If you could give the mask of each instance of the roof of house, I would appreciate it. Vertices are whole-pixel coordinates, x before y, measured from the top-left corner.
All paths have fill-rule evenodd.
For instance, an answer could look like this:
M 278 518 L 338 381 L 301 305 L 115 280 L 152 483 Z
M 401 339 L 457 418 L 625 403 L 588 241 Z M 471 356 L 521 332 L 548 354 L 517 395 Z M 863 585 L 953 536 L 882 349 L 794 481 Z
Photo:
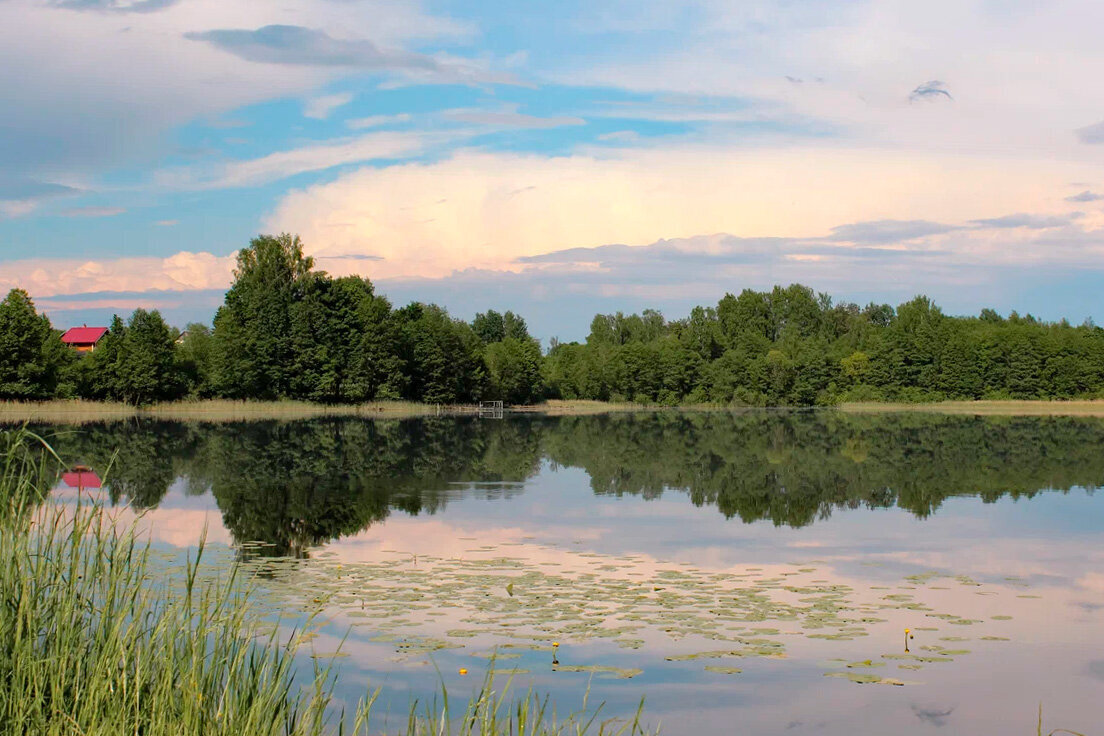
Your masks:
M 95 472 L 87 470 L 77 470 L 77 471 L 63 473 L 62 478 L 66 486 L 73 488 L 102 488 L 102 481 Z
M 62 335 L 61 339 L 63 343 L 72 344 L 95 344 L 109 329 L 105 327 L 84 327 L 75 327 L 70 329 Z

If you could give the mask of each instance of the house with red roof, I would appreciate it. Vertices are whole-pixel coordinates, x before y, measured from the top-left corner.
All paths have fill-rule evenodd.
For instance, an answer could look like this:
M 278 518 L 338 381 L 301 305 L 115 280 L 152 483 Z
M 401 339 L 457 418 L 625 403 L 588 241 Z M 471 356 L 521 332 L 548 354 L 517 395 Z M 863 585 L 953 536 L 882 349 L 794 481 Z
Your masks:
M 109 330 L 105 327 L 91 327 L 85 326 L 71 328 L 62 335 L 61 340 L 64 344 L 68 345 L 79 352 L 92 352 L 97 344 Z

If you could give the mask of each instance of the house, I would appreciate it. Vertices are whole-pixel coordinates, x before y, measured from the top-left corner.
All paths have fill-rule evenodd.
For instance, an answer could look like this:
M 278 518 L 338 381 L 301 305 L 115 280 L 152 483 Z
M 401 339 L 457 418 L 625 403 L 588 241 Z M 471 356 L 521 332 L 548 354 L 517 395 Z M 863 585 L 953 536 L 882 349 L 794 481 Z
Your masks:
M 64 344 L 68 345 L 79 352 L 92 352 L 100 339 L 108 332 L 108 328 L 104 327 L 91 327 L 85 326 L 71 328 L 62 335 L 61 340 Z

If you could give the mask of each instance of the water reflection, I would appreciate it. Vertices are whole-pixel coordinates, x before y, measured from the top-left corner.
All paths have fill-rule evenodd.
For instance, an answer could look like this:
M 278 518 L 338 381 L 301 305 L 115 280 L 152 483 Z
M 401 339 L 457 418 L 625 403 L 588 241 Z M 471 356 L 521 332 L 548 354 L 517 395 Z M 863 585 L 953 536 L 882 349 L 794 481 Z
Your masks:
M 458 669 L 481 673 L 495 647 L 512 655 L 495 666 L 526 670 L 516 686 L 549 693 L 565 708 L 576 706 L 589 682 L 612 715 L 631 712 L 642 695 L 666 734 L 729 733 L 736 722 L 750 733 L 928 733 L 933 729 L 986 733 L 1029 731 L 1040 701 L 1062 726 L 1086 731 L 1101 691 L 1101 617 L 1104 613 L 1104 516 L 1092 492 L 1104 474 L 1104 423 L 1090 419 L 931 417 L 758 412 L 745 414 L 669 414 L 596 417 L 371 421 L 344 419 L 214 425 L 149 422 L 100 425 L 56 436 L 59 451 L 104 479 L 102 494 L 141 515 L 157 543 L 190 546 L 208 524 L 209 539 L 234 543 L 251 568 L 265 571 L 258 602 L 270 614 L 293 618 L 324 607 L 327 624 L 315 643 L 320 654 L 343 648 L 340 688 L 354 700 L 368 683 L 384 685 L 398 724 L 410 699 L 432 692 L 442 677 L 455 694 L 472 686 Z M 917 635 L 907 659 L 901 636 L 907 626 Z M 550 641 L 562 643 L 552 669 Z
M 361 530 L 397 511 L 433 514 L 458 494 L 504 497 L 519 493 L 545 460 L 555 467 L 583 468 L 594 493 L 655 499 L 666 493 L 683 493 L 694 505 L 716 507 L 725 517 L 801 528 L 842 509 L 899 507 L 926 518 L 951 496 L 975 495 L 986 501 L 1078 487 L 1093 489 L 1104 479 L 1104 423 L 1092 419 L 943 417 L 916 415 L 854 417 L 827 412 L 753 413 L 623 415 L 555 418 L 523 417 L 502 421 L 444 418 L 376 422 L 348 418 L 204 425 L 169 422 L 118 422 L 59 433 L 53 440 L 64 458 L 88 466 L 89 477 L 105 474 L 108 497 L 140 509 L 156 507 L 174 482 L 183 482 L 190 494 L 212 493 L 235 540 L 265 542 L 270 555 L 304 554 L 312 547 Z

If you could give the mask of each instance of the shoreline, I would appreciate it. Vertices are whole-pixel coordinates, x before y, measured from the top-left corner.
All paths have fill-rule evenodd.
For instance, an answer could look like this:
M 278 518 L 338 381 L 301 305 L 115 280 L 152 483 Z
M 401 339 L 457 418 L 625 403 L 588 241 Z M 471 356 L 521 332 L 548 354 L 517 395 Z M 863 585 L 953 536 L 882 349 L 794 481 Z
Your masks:
M 470 416 L 479 414 L 478 405 L 440 405 L 401 401 L 380 401 L 351 405 L 329 405 L 298 401 L 238 401 L 211 399 L 166 403 L 137 407 L 121 403 L 80 400 L 54 400 L 39 402 L 0 401 L 0 424 L 39 423 L 76 424 L 141 418 L 183 421 L 214 422 L 289 420 L 336 416 L 376 419 L 404 419 L 431 416 Z M 932 403 L 854 402 L 828 407 L 744 407 L 705 405 L 666 406 L 581 400 L 552 400 L 538 404 L 508 407 L 505 413 L 557 417 L 646 412 L 809 411 L 835 411 L 846 414 L 926 413 L 930 414 L 988 416 L 1049 416 L 1104 417 L 1104 399 L 1098 400 L 1008 400 L 950 401 Z
M 997 400 L 951 401 L 912 404 L 885 402 L 865 402 L 843 403 L 834 408 L 840 412 L 851 414 L 908 413 L 930 413 L 950 415 L 997 416 L 1061 416 L 1104 417 L 1104 399 L 1086 400 Z

